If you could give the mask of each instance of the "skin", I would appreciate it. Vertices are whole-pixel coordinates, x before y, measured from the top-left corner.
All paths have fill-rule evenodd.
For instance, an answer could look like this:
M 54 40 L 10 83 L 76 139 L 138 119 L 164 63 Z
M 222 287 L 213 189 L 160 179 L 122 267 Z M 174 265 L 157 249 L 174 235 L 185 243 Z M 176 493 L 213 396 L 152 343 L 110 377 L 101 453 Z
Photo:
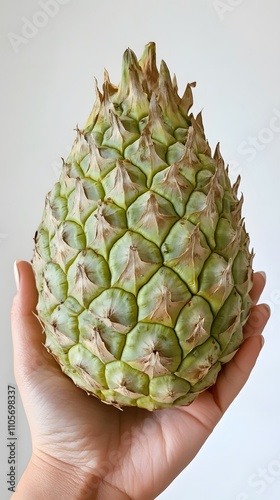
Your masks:
M 19 277 L 19 290 L 13 302 L 12 313 L 12 323 L 15 375 L 30 427 L 32 439 L 32 456 L 12 498 L 13 500 L 48 499 L 57 498 L 70 500 L 115 499 L 151 500 L 159 495 L 192 460 L 246 382 L 254 366 L 263 344 L 262 332 L 270 314 L 269 307 L 264 304 L 256 306 L 265 284 L 265 276 L 261 273 L 254 273 L 254 284 L 251 294 L 254 304 L 250 317 L 244 330 L 244 342 L 232 361 L 225 365 L 219 375 L 215 386 L 201 394 L 190 406 L 162 410 L 154 412 L 129 407 L 122 411 L 104 404 L 77 388 L 69 378 L 62 373 L 59 366 L 43 346 L 42 328 L 33 312 L 36 310 L 37 294 L 32 269 L 28 262 L 17 262 Z

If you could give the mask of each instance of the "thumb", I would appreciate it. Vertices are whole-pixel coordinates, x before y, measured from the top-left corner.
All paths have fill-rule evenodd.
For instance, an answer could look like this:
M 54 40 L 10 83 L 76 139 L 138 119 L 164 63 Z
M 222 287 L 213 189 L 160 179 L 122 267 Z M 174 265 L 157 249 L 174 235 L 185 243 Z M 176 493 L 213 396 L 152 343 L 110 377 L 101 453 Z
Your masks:
M 14 349 L 14 363 L 15 375 L 19 382 L 21 377 L 27 377 L 38 368 L 44 358 L 45 350 L 42 344 L 43 340 L 42 332 L 42 328 L 38 320 L 35 315 L 38 296 L 33 271 L 31 266 L 28 262 L 18 261 L 15 264 L 15 275 L 18 291 L 13 301 L 11 316 L 13 345 Z

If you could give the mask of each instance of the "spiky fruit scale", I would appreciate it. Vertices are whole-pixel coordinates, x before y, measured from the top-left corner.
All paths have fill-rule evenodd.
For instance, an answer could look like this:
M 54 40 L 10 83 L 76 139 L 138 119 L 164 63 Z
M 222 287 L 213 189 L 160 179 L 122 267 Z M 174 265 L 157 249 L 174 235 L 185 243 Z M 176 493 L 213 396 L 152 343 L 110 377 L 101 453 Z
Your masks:
M 156 65 L 155 44 L 149 43 L 139 61 L 130 49 L 124 53 L 121 84 L 117 87 L 112 84 L 106 71 L 102 94 L 96 85 L 96 101 L 85 129 L 79 130 L 70 155 L 63 163 L 61 177 L 47 197 L 42 221 L 36 234 L 33 264 L 39 296 L 38 313 L 46 334 L 46 346 L 75 384 L 104 402 L 118 406 L 136 406 L 150 410 L 190 404 L 200 392 L 214 384 L 222 365 L 232 358 L 243 340 L 242 330 L 248 316 L 251 304 L 249 294 L 252 284 L 252 255 L 249 251 L 249 241 L 241 214 L 242 200 L 237 197 L 239 180 L 232 186 L 218 146 L 213 155 L 204 134 L 201 113 L 196 118 L 188 112 L 192 104 L 192 84 L 188 84 L 182 99 L 178 94 L 176 79 L 172 81 L 166 64 L 162 61 L 159 72 Z

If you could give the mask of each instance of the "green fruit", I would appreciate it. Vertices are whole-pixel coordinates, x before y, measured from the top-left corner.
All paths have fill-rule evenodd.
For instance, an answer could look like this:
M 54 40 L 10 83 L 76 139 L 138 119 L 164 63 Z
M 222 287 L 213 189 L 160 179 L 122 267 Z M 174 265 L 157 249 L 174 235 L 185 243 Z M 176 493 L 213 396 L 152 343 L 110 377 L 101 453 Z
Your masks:
M 242 329 L 248 317 L 251 305 L 249 294 L 252 284 L 252 255 L 249 251 L 249 241 L 241 214 L 242 200 L 237 197 L 238 181 L 232 186 L 218 146 L 213 155 L 204 134 L 201 113 L 196 118 L 188 112 L 192 104 L 192 84 L 188 84 L 182 98 L 178 96 L 176 80 L 172 81 L 166 64 L 162 62 L 158 73 L 155 58 L 155 44 L 149 43 L 139 61 L 131 50 L 124 52 L 121 83 L 117 88 L 110 81 L 106 71 L 102 94 L 96 86 L 96 101 L 85 129 L 79 130 L 70 155 L 63 163 L 61 177 L 47 197 L 42 221 L 36 234 L 33 264 L 39 296 L 38 315 L 46 335 L 46 347 L 76 385 L 105 402 L 117 406 L 136 406 L 150 410 L 190 404 L 200 392 L 214 384 L 221 367 L 233 357 L 243 340 Z

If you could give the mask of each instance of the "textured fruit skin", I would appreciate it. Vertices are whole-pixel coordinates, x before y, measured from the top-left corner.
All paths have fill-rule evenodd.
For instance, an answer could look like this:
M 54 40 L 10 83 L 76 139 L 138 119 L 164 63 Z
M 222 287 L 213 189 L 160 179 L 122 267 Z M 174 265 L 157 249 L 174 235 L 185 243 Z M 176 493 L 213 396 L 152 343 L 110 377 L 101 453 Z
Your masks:
M 222 365 L 232 358 L 243 340 L 242 330 L 250 312 L 251 302 L 248 294 L 252 286 L 252 255 L 249 251 L 249 240 L 241 214 L 242 200 L 237 197 L 239 180 L 232 186 L 218 146 L 213 155 L 204 134 L 201 113 L 196 118 L 188 112 L 192 104 L 192 84 L 188 84 L 182 98 L 178 96 L 176 78 L 172 81 L 166 64 L 162 61 L 159 72 L 156 65 L 155 44 L 150 42 L 139 62 L 130 48 L 124 53 L 121 83 L 117 88 L 110 81 L 106 71 L 102 94 L 96 84 L 96 101 L 85 129 L 79 130 L 70 155 L 63 163 L 60 179 L 47 196 L 42 221 L 36 234 L 33 265 L 39 296 L 37 311 L 46 335 L 46 347 L 76 385 L 105 402 L 117 406 L 136 406 L 150 410 L 190 404 L 200 392 L 214 384 Z

